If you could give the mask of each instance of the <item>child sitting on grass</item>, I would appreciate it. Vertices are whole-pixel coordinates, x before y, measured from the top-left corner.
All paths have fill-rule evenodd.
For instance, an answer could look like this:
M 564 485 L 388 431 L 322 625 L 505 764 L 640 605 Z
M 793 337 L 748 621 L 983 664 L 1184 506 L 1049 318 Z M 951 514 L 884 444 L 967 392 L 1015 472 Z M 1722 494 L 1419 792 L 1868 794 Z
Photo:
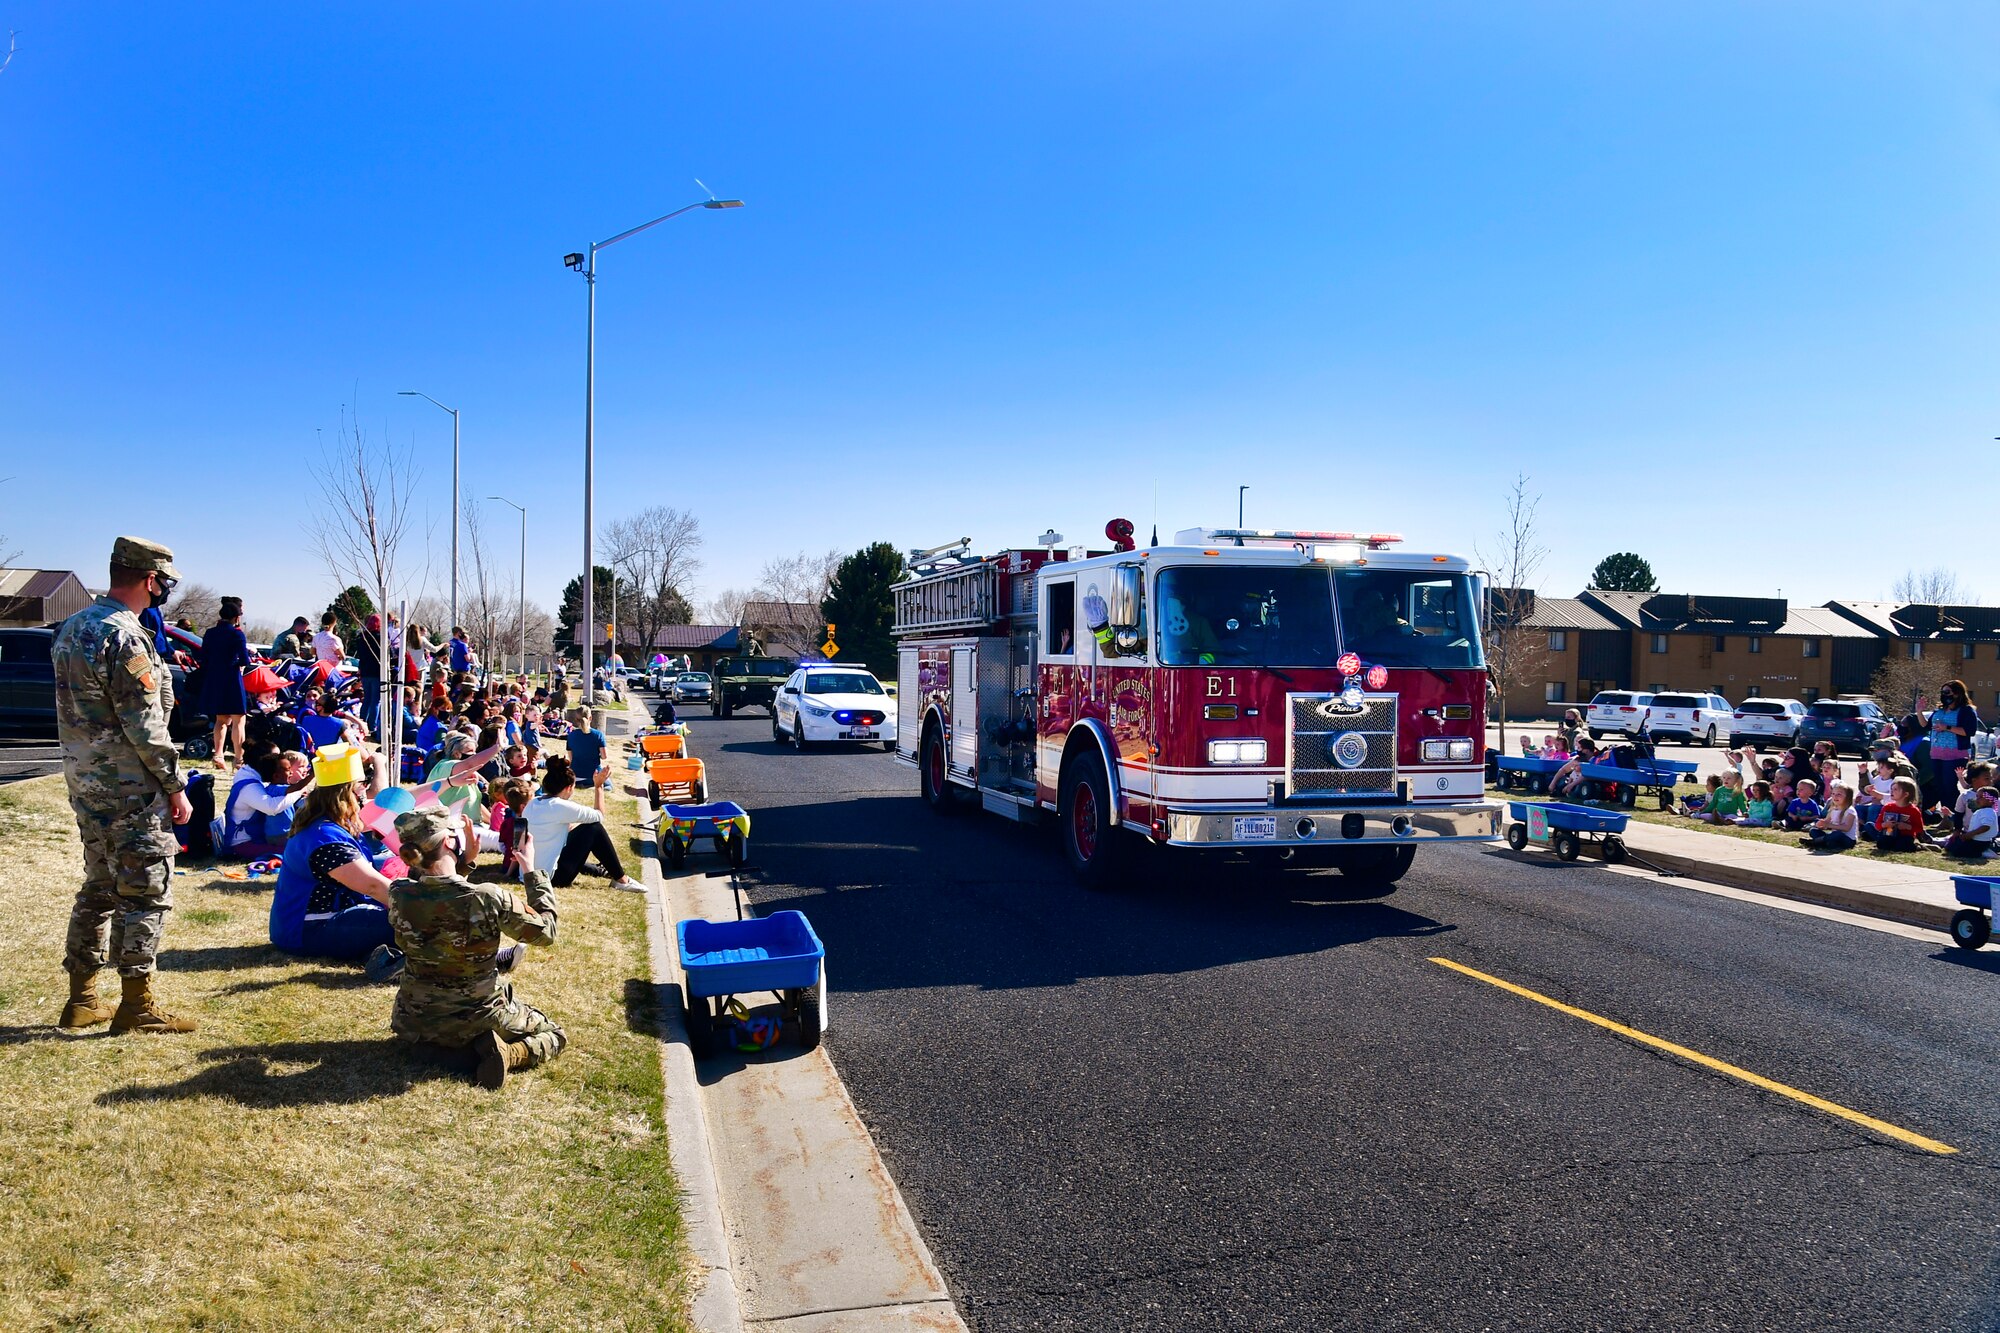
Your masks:
M 1745 827 L 1768 828 L 1773 826 L 1774 808 L 1771 783 L 1760 781 L 1750 785 L 1746 792 L 1746 806 L 1743 814 L 1732 822 Z
M 1857 812 L 1863 825 L 1861 837 L 1872 842 L 1875 838 L 1877 821 L 1882 809 L 1889 802 L 1893 782 L 1896 776 L 1894 767 L 1888 759 L 1877 759 L 1866 786 L 1857 793 Z
M 1920 843 L 1928 841 L 1922 812 L 1918 805 L 1919 789 L 1916 781 L 1900 777 L 1893 780 L 1889 799 L 1881 808 L 1875 820 L 1876 842 L 1879 850 L 1887 852 L 1914 852 Z
M 1802 779 L 1797 786 L 1795 795 L 1785 806 L 1783 819 L 1784 827 L 1791 831 L 1803 831 L 1820 819 L 1825 811 L 1815 799 L 1819 785 L 1811 779 Z
M 1702 822 L 1719 825 L 1733 823 L 1745 814 L 1747 804 L 1741 774 L 1735 770 L 1722 775 L 1720 787 L 1713 791 L 1701 818 Z
M 1717 774 L 1710 774 L 1705 778 L 1705 793 L 1683 798 L 1680 813 L 1691 818 L 1702 818 L 1707 810 L 1712 806 L 1716 794 L 1723 784 L 1723 778 Z
M 1956 859 L 1983 860 L 2000 834 L 2000 812 L 1996 812 L 1996 800 L 2000 794 L 1990 784 L 1970 791 L 1974 803 L 1960 822 L 1959 828 L 1947 839 L 1943 849 L 1945 855 Z
M 1826 809 L 1807 831 L 1801 843 L 1816 850 L 1845 851 L 1857 845 L 1860 821 L 1854 806 L 1852 789 L 1846 783 L 1835 783 L 1830 789 Z
M 1796 794 L 1792 771 L 1781 768 L 1770 783 L 1771 793 L 1774 809 L 1774 815 L 1780 822 Z

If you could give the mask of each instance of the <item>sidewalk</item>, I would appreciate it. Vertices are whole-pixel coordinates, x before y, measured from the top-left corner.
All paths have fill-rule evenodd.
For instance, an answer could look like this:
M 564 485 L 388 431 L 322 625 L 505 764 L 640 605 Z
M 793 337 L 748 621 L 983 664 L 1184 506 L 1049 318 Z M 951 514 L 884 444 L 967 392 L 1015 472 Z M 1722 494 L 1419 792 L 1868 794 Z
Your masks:
M 1946 930 L 1951 915 L 1958 909 L 1950 872 L 1877 859 L 1864 848 L 1842 853 L 1821 853 L 1717 835 L 1692 828 L 1674 828 L 1633 819 L 1629 822 L 1623 839 L 1636 860 L 1699 879 L 1878 916 L 1908 924 Z

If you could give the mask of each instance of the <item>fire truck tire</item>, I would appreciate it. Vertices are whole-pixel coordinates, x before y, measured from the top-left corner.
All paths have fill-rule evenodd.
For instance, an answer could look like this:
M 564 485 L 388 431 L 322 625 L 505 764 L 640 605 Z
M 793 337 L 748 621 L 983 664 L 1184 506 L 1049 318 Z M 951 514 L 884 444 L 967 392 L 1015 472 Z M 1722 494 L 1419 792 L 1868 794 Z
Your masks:
M 1370 885 L 1388 886 L 1398 882 L 1413 864 L 1416 847 L 1407 845 L 1368 850 L 1345 859 L 1341 863 L 1342 875 Z
M 1130 849 L 1119 826 L 1103 764 L 1095 754 L 1086 752 L 1073 757 L 1060 775 L 1058 809 L 1063 849 L 1072 871 L 1085 887 L 1096 889 L 1111 888 Z
M 934 723 L 925 727 L 920 748 L 920 781 L 923 800 L 937 814 L 952 814 L 957 812 L 959 804 L 946 776 L 945 751 L 939 728 Z

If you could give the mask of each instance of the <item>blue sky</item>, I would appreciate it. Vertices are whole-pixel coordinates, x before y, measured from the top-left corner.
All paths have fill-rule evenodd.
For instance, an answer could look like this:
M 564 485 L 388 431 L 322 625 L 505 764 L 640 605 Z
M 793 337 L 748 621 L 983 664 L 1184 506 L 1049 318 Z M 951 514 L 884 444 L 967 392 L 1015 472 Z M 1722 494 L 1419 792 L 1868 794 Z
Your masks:
M 324 605 L 330 582 L 305 545 L 307 462 L 343 412 L 419 451 L 441 557 L 450 421 L 396 389 L 419 388 L 463 410 L 468 494 L 505 494 L 530 506 L 530 595 L 548 605 L 580 566 L 584 286 L 559 257 L 697 197 L 696 176 L 747 208 L 682 217 L 601 257 L 598 375 L 599 520 L 654 502 L 695 508 L 709 533 L 703 591 L 749 583 L 769 555 L 870 543 L 1021 545 L 1049 526 L 1086 541 L 1113 515 L 1163 529 L 1231 520 L 1240 482 L 1256 525 L 1397 529 L 1428 549 L 1490 548 L 1506 483 L 1522 470 L 1543 499 L 1544 590 L 1572 593 L 1601 554 L 1638 548 L 1672 589 L 1795 597 L 1880 596 L 1903 568 L 1948 563 L 1990 597 L 2000 582 L 1965 556 L 2000 431 L 2000 172 L 2000 13 L 1989 6 L 1705 5 L 1007 4 L 93 6 L 0 0 L 20 46 L 0 95 L 0 528 L 29 563 L 98 571 L 113 534 L 140 531 L 177 547 L 186 574 L 248 598 L 253 621 Z M 493 506 L 499 559 L 512 568 L 514 513 Z

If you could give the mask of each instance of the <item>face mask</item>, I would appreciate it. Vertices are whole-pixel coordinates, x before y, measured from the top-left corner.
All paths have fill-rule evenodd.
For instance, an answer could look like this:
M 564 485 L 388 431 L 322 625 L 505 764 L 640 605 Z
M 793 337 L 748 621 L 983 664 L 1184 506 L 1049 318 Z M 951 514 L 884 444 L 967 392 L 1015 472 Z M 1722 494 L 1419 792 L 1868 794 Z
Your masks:
M 154 580 L 158 585 L 158 591 L 149 594 L 149 604 L 151 609 L 159 609 L 170 599 L 174 586 L 174 582 L 155 575 Z

